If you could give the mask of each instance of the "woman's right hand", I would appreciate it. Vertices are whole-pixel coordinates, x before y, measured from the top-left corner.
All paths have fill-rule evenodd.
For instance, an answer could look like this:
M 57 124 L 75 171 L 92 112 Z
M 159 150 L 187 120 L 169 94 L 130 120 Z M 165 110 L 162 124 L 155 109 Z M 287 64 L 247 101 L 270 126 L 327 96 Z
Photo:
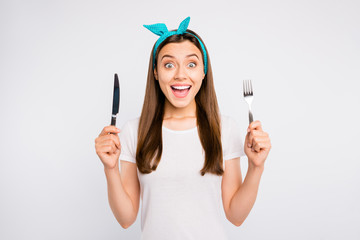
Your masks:
M 95 140 L 95 146 L 96 152 L 103 164 L 106 169 L 112 169 L 116 167 L 118 167 L 118 160 L 120 155 L 121 149 L 121 145 L 118 134 L 121 130 L 111 125 L 103 128 L 102 132 L 99 135 Z M 116 134 L 111 134 L 111 133 L 115 133 Z

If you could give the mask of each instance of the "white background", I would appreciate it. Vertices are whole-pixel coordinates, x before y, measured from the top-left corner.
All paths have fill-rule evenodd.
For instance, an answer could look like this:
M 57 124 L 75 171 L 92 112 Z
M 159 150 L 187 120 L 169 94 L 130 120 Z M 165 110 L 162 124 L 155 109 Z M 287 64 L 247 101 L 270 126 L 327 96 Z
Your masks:
M 360 47 L 360 1 L 350 1 L 207 1 L 41 1 L 1 0 L 0 5 L 0 192 L 0 239 L 140 239 L 140 211 L 136 222 L 129 229 L 122 229 L 112 214 L 107 198 L 107 186 L 102 164 L 95 152 L 94 141 L 103 127 L 110 124 L 114 72 L 119 73 L 121 89 L 121 103 L 117 126 L 121 128 L 125 121 L 139 116 L 142 108 L 150 51 L 158 37 L 145 28 L 142 24 L 166 23 L 169 29 L 176 29 L 184 18 L 191 16 L 189 28 L 197 32 L 207 45 L 212 63 L 216 90 L 221 112 L 235 118 L 241 126 L 244 138 L 248 122 L 247 106 L 242 97 L 242 80 L 252 78 L 255 96 L 253 104 L 254 118 L 262 122 L 264 130 L 270 134 L 273 147 L 266 162 L 256 203 L 243 225 L 237 228 L 224 218 L 224 223 L 230 239 L 359 239 L 360 189 L 359 115 Z M 246 174 L 247 159 L 241 159 L 243 178 Z

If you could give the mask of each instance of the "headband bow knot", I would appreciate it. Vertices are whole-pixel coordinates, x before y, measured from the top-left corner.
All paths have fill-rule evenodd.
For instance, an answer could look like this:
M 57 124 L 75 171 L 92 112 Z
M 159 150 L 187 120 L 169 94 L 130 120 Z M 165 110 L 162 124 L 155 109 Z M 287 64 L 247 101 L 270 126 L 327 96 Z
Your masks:
M 203 44 L 199 38 L 193 34 L 186 31 L 188 27 L 190 21 L 190 17 L 188 17 L 181 22 L 177 31 L 168 31 L 167 26 L 163 23 L 158 23 L 150 25 L 142 25 L 146 28 L 155 34 L 159 36 L 160 36 L 155 45 L 153 55 L 153 64 L 154 62 L 153 69 L 155 66 L 155 57 L 156 51 L 158 47 L 164 40 L 173 35 L 181 35 L 185 33 L 191 34 L 192 35 L 196 37 L 200 44 L 203 52 L 204 58 L 204 69 L 205 75 L 207 72 L 207 56 L 205 48 Z

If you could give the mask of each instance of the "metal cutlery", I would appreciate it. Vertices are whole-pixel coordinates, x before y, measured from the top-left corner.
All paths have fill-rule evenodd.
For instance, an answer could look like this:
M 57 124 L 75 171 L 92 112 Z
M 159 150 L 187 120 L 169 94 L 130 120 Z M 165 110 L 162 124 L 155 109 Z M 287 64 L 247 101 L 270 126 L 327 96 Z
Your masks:
M 253 99 L 253 90 L 251 80 L 243 80 L 243 93 L 245 101 L 248 103 L 249 109 L 249 123 L 253 122 L 253 115 L 251 110 L 251 106 Z
M 118 76 L 115 72 L 114 79 L 114 83 L 113 100 L 112 114 L 111 121 L 111 125 L 115 126 L 116 124 L 116 118 L 119 111 L 120 97 L 120 90 Z

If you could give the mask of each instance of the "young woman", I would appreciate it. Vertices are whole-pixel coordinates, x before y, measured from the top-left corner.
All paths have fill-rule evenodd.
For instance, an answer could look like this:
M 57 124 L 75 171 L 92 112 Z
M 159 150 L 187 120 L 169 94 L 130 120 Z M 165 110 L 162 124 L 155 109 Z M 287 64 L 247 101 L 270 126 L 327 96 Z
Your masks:
M 105 126 L 95 141 L 96 152 L 104 165 L 108 186 L 109 203 L 114 215 L 123 228 L 127 228 L 133 224 L 137 217 L 141 198 L 142 202 L 141 217 L 142 239 L 220 239 L 227 239 L 222 225 L 221 210 L 223 208 L 227 219 L 236 226 L 240 226 L 248 215 L 255 201 L 261 176 L 264 168 L 264 164 L 271 147 L 269 136 L 263 130 L 259 121 L 252 122 L 248 127 L 244 146 L 241 139 L 238 126 L 232 118 L 220 114 L 215 93 L 211 66 L 208 52 L 201 38 L 194 32 L 188 29 L 189 17 L 182 22 L 177 30 L 168 31 L 165 24 L 143 25 L 159 37 L 151 52 L 145 97 L 141 117 L 126 122 L 121 131 L 114 126 Z M 249 162 L 247 174 L 243 183 L 240 168 L 240 157 L 246 154 Z

